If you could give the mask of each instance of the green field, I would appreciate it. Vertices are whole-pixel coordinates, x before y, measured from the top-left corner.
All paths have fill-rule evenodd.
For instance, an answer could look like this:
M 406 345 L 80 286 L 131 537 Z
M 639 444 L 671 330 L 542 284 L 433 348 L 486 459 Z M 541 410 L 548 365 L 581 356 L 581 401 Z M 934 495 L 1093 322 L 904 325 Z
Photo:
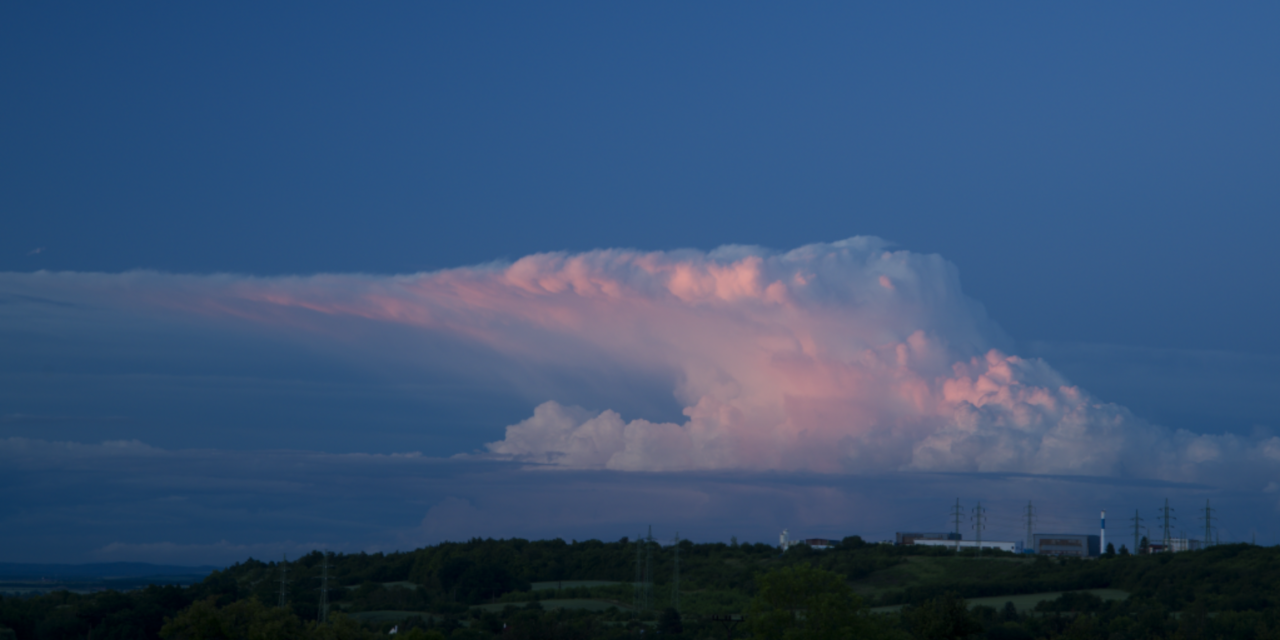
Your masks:
M 419 584 L 409 581 L 397 581 L 395 582 L 389 582 L 379 583 L 386 588 L 395 588 L 414 589 L 418 588 Z M 349 585 L 344 588 L 350 590 L 358 589 L 363 585 Z
M 416 611 L 404 611 L 384 610 L 382 611 L 370 611 L 358 612 L 346 614 L 350 618 L 363 622 L 375 623 L 398 622 L 407 618 L 417 616 L 421 616 L 424 620 L 433 618 L 433 614 L 428 612 Z
M 987 582 L 1014 574 L 1035 560 L 1029 558 L 1007 557 L 982 558 L 942 556 L 913 556 L 905 558 L 905 562 L 873 573 L 851 583 L 856 592 L 867 598 L 873 598 L 889 592 L 900 591 L 910 586 L 945 584 L 953 585 L 970 583 L 974 584 Z
M 595 599 L 549 599 L 539 601 L 543 609 L 563 609 L 570 610 L 603 611 L 616 607 L 621 610 L 631 610 L 632 606 L 612 601 Z M 472 606 L 472 609 L 495 612 L 500 612 L 510 605 L 519 608 L 523 605 L 517 603 L 493 603 Z
M 966 601 L 969 607 L 984 606 L 1000 609 L 1008 602 L 1012 602 L 1020 614 L 1026 614 L 1034 611 L 1036 605 L 1042 601 L 1053 600 L 1063 595 L 1062 591 L 975 598 Z M 1129 593 L 1125 591 L 1116 589 L 1089 589 L 1081 592 L 1094 594 L 1105 601 L 1115 601 L 1124 600 L 1129 597 Z M 871 610 L 876 613 L 892 613 L 900 610 L 903 605 L 892 605 L 894 606 L 876 607 Z
M 586 587 L 586 588 L 626 584 L 630 584 L 616 581 L 588 580 L 566 580 L 560 581 L 532 582 L 531 587 L 532 591 Z

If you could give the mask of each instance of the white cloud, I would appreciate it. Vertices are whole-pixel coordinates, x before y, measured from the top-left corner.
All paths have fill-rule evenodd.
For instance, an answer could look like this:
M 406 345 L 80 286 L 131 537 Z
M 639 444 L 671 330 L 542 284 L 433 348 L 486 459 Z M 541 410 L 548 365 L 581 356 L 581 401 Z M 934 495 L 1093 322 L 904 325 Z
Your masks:
M 553 397 L 487 447 L 487 455 L 569 468 L 657 471 L 738 469 L 862 473 L 893 471 L 946 471 L 1100 475 L 1187 479 L 1222 472 L 1252 478 L 1275 468 L 1268 450 L 1232 436 L 1195 435 L 1158 427 L 1073 385 L 1042 360 L 1009 355 L 1010 342 L 960 286 L 956 268 L 938 256 L 891 250 L 880 239 L 860 237 L 783 252 L 731 245 L 714 251 L 642 252 L 619 250 L 532 255 L 514 262 L 402 276 L 322 275 L 303 277 L 179 276 L 142 272 L 122 274 L 3 274 L 0 285 L 16 294 L 86 301 L 174 322 L 245 322 L 286 335 L 309 334 L 357 343 L 372 332 L 351 330 L 352 322 L 393 325 L 497 354 L 522 372 L 601 364 L 632 371 L 665 372 L 686 419 L 674 423 L 566 406 Z M 498 365 L 493 378 L 513 375 Z

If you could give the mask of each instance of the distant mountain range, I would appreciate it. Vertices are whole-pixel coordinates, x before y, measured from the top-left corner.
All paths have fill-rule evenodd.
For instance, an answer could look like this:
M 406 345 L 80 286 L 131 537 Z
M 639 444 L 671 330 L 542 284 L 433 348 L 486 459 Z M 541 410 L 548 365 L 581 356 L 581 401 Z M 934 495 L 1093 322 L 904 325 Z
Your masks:
M 94 579 L 137 578 L 155 576 L 205 576 L 223 567 L 211 566 L 186 566 L 164 565 L 136 562 L 115 562 L 111 563 L 68 564 L 6 563 L 0 563 L 0 579 L 56 579 L 60 580 L 75 579 Z

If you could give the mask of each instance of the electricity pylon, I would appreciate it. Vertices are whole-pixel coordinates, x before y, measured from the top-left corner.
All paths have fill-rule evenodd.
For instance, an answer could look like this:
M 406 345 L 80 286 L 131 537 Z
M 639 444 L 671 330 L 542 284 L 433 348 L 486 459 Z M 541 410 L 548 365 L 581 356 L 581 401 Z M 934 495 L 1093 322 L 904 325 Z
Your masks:
M 1203 516 L 1201 518 L 1205 523 L 1204 547 L 1206 548 L 1212 544 L 1212 528 L 1211 524 L 1213 519 L 1212 512 L 1216 511 L 1210 507 L 1210 502 L 1207 498 Z
M 1137 556 L 1140 552 L 1140 531 L 1141 527 L 1140 523 L 1144 520 L 1139 515 L 1139 511 L 1135 508 L 1135 515 L 1131 520 L 1134 524 L 1134 542 L 1133 553 Z
M 1167 498 L 1162 510 L 1163 528 L 1163 544 L 1166 551 L 1172 551 L 1172 543 L 1171 522 L 1177 520 L 1176 516 L 1171 515 L 1175 510 L 1169 507 Z
M 322 572 L 320 594 L 320 600 L 318 610 L 318 622 L 322 624 L 327 622 L 329 581 L 329 553 L 325 551 L 323 557 Z
M 958 497 L 955 505 L 952 509 L 951 514 L 954 523 L 956 539 L 956 552 L 958 553 L 960 548 L 959 541 L 961 537 L 960 531 L 961 525 L 961 520 L 963 512 L 960 504 L 960 500 Z
M 646 550 L 644 583 L 644 609 L 649 610 L 652 598 L 652 550 L 653 544 L 652 527 L 650 524 L 645 544 Z
M 639 610 L 648 610 L 651 604 L 652 590 L 652 528 L 650 525 L 648 534 L 637 541 L 636 575 L 634 605 Z
M 287 559 L 287 554 L 283 554 L 281 566 L 280 589 L 279 593 L 278 606 L 283 609 L 287 604 L 287 587 L 288 581 L 287 576 L 288 572 Z
M 1031 501 L 1029 501 L 1024 516 L 1026 523 L 1027 532 L 1026 535 L 1026 549 L 1034 551 L 1033 528 L 1035 517 L 1034 509 Z
M 643 579 L 644 577 L 642 559 L 644 537 L 638 537 L 636 543 L 636 567 L 634 587 L 634 603 L 634 607 L 638 610 L 642 610 L 643 601 L 642 590 Z
M 679 561 L 680 541 L 679 536 L 677 531 L 675 538 L 674 545 L 674 568 L 672 584 L 672 608 L 679 612 L 680 576 L 680 566 Z
M 977 555 L 981 556 L 981 550 L 982 532 L 985 527 L 985 523 L 986 519 L 985 510 L 982 506 L 979 500 L 974 508 L 972 516 L 973 527 L 976 533 Z

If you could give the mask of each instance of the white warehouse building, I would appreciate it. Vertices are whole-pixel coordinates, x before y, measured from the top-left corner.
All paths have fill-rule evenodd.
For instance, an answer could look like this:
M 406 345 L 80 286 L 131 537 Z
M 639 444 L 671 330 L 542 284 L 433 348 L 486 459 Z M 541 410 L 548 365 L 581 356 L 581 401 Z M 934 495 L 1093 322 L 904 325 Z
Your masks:
M 936 546 L 957 549 L 975 549 L 980 545 L 982 549 L 994 549 L 1014 553 L 1021 553 L 1023 545 L 1021 541 L 1016 542 L 994 541 L 983 541 L 949 540 L 917 539 L 911 543 L 917 546 Z

